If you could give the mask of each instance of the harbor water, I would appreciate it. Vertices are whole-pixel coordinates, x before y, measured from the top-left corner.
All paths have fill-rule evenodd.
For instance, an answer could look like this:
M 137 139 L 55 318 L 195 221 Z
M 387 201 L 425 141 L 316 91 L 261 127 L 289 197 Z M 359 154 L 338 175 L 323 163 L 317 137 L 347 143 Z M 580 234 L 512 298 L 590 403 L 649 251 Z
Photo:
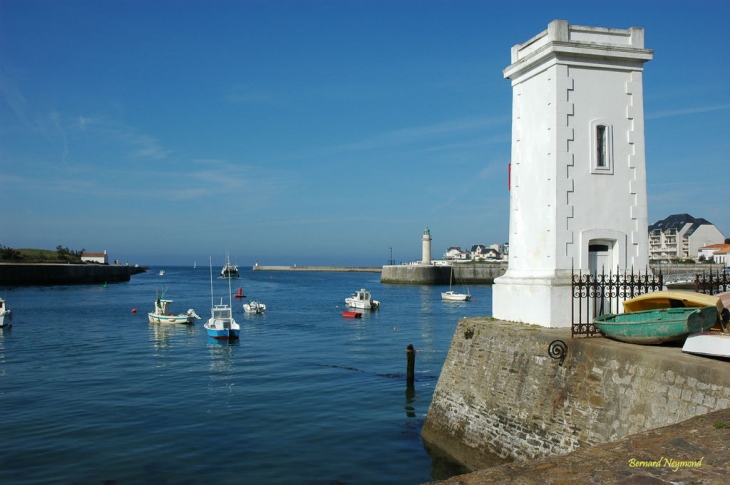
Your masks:
M 232 299 L 235 318 L 241 326 L 241 340 L 227 343 L 208 338 L 203 327 L 211 308 L 211 282 L 209 268 L 156 267 L 124 284 L 1 288 L 8 307 L 13 313 L 12 328 L 0 330 L 0 443 L 0 484 L 42 484 L 419 484 L 465 471 L 441 466 L 441 460 L 428 455 L 419 434 L 459 317 L 491 315 L 491 286 L 470 287 L 473 302 L 451 303 L 440 301 L 440 286 L 382 285 L 378 273 L 302 273 L 243 271 L 229 291 L 228 281 L 216 277 L 221 267 L 213 268 L 213 302 L 225 301 L 241 287 L 246 299 Z M 191 307 L 202 319 L 191 325 L 149 324 L 147 316 L 161 292 L 172 301 L 172 313 L 184 313 Z M 344 298 L 364 287 L 382 304 L 378 311 L 364 312 L 361 319 L 343 319 Z M 417 349 L 415 386 L 409 390 L 406 380 L 406 348 L 410 343 Z M 255 297 L 268 307 L 264 315 L 243 314 L 242 303 Z

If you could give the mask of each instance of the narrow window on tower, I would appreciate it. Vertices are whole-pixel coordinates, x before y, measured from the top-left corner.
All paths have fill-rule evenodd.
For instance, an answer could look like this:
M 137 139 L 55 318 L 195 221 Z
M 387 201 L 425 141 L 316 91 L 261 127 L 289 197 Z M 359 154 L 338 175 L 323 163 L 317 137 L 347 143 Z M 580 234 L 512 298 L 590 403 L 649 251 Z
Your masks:
M 602 125 L 596 125 L 596 168 L 604 168 L 607 166 L 606 147 L 606 132 L 607 134 L 606 126 Z
M 598 174 L 614 174 L 613 163 L 613 137 L 612 126 L 604 120 L 594 120 L 590 125 L 590 149 L 591 173 Z

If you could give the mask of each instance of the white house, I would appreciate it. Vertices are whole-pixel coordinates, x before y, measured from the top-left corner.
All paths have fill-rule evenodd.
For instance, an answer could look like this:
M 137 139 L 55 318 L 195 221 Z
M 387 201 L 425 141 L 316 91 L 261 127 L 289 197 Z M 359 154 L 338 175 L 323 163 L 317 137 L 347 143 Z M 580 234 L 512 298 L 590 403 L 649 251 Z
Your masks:
M 713 254 L 713 263 L 722 265 L 726 268 L 730 268 L 730 244 L 727 248 L 721 249 L 717 251 Z
M 81 256 L 81 261 L 84 262 L 97 263 L 104 264 L 108 264 L 107 250 L 104 250 L 104 252 L 83 252 Z
M 714 244 L 706 246 L 699 248 L 697 255 L 698 260 L 702 259 L 707 261 L 712 260 L 714 261 L 714 255 L 723 250 L 730 248 L 730 244 L 720 243 L 722 244 Z
M 644 268 L 648 266 L 648 233 L 643 104 L 643 64 L 653 58 L 653 51 L 644 48 L 644 30 L 634 27 L 624 30 L 570 25 L 564 20 L 554 20 L 545 30 L 526 42 L 512 47 L 511 64 L 504 71 L 504 77 L 511 80 L 513 96 L 512 111 L 512 150 L 510 172 L 509 264 L 505 275 L 496 279 L 493 288 L 493 316 L 499 319 L 556 327 L 571 326 L 571 287 L 573 270 L 599 272 L 603 269 Z
M 443 259 L 448 260 L 464 260 L 469 259 L 467 252 L 461 250 L 460 246 L 453 246 L 448 248 L 446 252 L 443 255 Z

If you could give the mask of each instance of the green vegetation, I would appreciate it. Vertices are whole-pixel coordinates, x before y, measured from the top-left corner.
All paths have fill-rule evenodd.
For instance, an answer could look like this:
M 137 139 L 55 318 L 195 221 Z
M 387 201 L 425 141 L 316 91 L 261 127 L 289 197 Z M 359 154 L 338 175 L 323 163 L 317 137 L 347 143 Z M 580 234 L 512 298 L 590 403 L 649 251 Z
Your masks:
M 55 251 L 51 250 L 37 249 L 16 249 L 0 245 L 0 262 L 25 263 L 80 263 L 82 254 L 85 249 L 77 250 L 72 250 L 67 247 L 57 246 Z

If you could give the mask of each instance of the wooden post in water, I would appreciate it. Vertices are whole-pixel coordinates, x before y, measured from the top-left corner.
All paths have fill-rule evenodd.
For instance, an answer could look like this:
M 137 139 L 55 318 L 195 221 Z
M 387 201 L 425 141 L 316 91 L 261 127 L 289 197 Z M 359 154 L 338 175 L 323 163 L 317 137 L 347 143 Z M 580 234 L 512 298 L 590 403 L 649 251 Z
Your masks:
M 414 384 L 415 362 L 415 357 L 417 352 L 414 348 L 412 344 L 408 344 L 406 352 L 407 354 L 407 386 L 412 387 Z

